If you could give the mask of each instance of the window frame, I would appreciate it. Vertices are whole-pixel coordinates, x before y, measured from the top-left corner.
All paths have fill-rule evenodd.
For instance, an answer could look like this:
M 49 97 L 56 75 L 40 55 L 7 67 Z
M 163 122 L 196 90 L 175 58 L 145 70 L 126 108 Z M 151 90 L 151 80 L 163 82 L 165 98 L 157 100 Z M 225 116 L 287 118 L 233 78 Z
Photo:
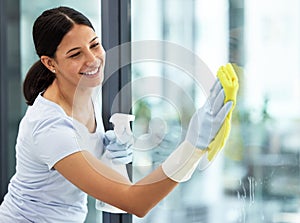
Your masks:
M 131 51 L 130 47 L 120 47 L 121 45 L 131 41 L 131 18 L 130 14 L 131 6 L 131 0 L 101 0 L 101 10 L 102 44 L 107 53 L 106 54 L 105 76 L 102 88 L 102 114 L 105 130 L 114 128 L 110 122 L 109 124 L 109 119 L 113 113 L 118 112 L 127 113 L 131 112 L 132 97 L 131 96 L 131 65 L 125 62 L 131 61 Z M 103 223 L 132 223 L 132 214 L 115 214 L 104 212 L 103 211 L 102 216 Z M 132 175 L 132 167 L 130 163 L 127 167 L 130 179 Z M 115 66 L 119 68 L 118 70 L 112 72 L 110 68 Z M 112 107 L 115 100 L 117 100 L 117 104 Z M 113 51 L 113 55 L 109 53 Z
M 0 139 L 0 153 L 1 165 L 0 178 L 2 183 L 0 184 L 1 188 L 1 201 L 3 197 L 7 190 L 8 175 L 6 166 L 8 165 L 7 158 L 7 150 L 4 148 L 7 148 L 7 132 L 3 130 L 7 124 L 7 111 L 5 108 L 7 104 L 7 87 L 5 83 L 7 82 L 6 77 L 4 74 L 6 72 L 7 68 L 6 54 L 7 50 L 6 46 L 7 40 L 6 35 L 2 35 L 7 33 L 7 16 L 5 8 L 6 8 L 6 2 L 2 0 L 0 2 L 0 24 L 1 24 L 0 28 L 1 32 L 0 39 L 0 49 L 1 47 L 0 56 L 0 98 L 1 104 L 0 102 L 1 108 L 0 106 L 1 111 L 0 116 L 0 126 L 1 130 Z
M 0 21 L 1 25 L 0 28 L 1 32 L 0 39 L 0 46 L 1 50 L 0 53 L 0 110 L 1 108 L 0 119 L 0 163 L 0 188 L 1 192 L 0 197 L 2 201 L 7 191 L 8 184 L 10 179 L 15 172 L 15 141 L 18 129 L 16 128 L 11 129 L 12 126 L 18 126 L 18 124 L 22 115 L 21 106 L 22 96 L 20 84 L 21 82 L 20 45 L 20 4 L 19 0 L 0 0 Z M 15 103 L 10 103 L 12 101 Z

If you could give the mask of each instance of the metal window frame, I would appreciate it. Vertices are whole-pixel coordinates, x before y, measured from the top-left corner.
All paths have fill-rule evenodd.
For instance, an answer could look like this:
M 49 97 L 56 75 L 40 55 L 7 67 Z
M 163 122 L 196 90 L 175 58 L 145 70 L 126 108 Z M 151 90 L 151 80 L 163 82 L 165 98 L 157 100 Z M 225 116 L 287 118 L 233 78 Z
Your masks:
M 21 87 L 19 88 L 21 79 L 20 70 L 20 23 L 19 0 L 0 0 L 0 24 L 1 22 L 0 31 L 0 89 L 0 135 L 0 187 L 1 193 L 0 195 L 1 201 L 7 192 L 7 188 L 9 181 L 15 170 L 15 138 L 17 134 L 17 128 L 15 128 L 19 122 L 21 114 Z
M 6 59 L 7 45 L 6 47 L 7 40 L 6 36 L 7 30 L 7 24 L 6 3 L 4 0 L 0 0 L 0 28 L 1 32 L 0 39 L 0 50 L 1 48 L 0 55 L 0 110 L 1 108 L 0 116 L 0 132 L 1 130 L 0 137 L 0 157 L 1 163 L 0 161 L 1 169 L 0 167 L 1 193 L 1 201 L 3 197 L 7 190 L 7 185 L 8 177 L 7 168 L 8 163 L 7 156 L 7 140 L 8 136 L 7 131 L 3 131 L 8 124 L 7 121 L 7 115 L 8 117 L 6 106 L 7 108 L 7 77 L 8 76 L 4 75 L 7 69 L 7 63 Z
M 112 129 L 111 123 L 109 123 L 109 119 L 114 112 L 122 112 L 127 113 L 131 111 L 131 87 L 130 83 L 131 79 L 131 65 L 129 64 L 122 67 L 122 62 L 130 60 L 131 56 L 131 50 L 127 48 L 118 47 L 123 44 L 131 41 L 131 15 L 130 11 L 131 7 L 131 0 L 102 0 L 101 3 L 102 39 L 102 44 L 107 53 L 106 60 L 105 76 L 102 88 L 102 113 L 105 129 Z M 114 214 L 103 212 L 103 223 L 132 223 L 132 214 Z M 110 74 L 110 67 L 119 67 L 119 69 Z M 110 57 L 109 51 L 113 49 L 116 53 L 114 57 Z M 127 168 L 131 176 L 131 168 L 129 164 Z M 117 107 L 114 103 L 114 108 L 112 108 L 114 101 L 117 101 Z
M 108 120 L 113 112 L 129 112 L 131 105 L 131 88 L 122 89 L 127 84 L 131 81 L 131 65 L 122 66 L 122 61 L 128 61 L 128 58 L 131 58 L 131 54 L 130 49 L 118 46 L 131 41 L 130 6 L 130 0 L 102 0 L 101 12 L 102 22 L 102 44 L 107 53 L 106 61 L 105 76 L 102 88 L 103 100 L 103 113 L 104 125 L 107 129 L 112 127 Z M 110 67 L 121 67 L 116 72 L 111 71 Z M 112 103 L 117 100 L 118 101 L 117 108 L 114 104 L 114 110 L 112 110 Z M 122 90 L 123 97 L 126 93 L 126 98 L 124 98 L 118 93 Z M 109 54 L 113 48 L 113 55 Z

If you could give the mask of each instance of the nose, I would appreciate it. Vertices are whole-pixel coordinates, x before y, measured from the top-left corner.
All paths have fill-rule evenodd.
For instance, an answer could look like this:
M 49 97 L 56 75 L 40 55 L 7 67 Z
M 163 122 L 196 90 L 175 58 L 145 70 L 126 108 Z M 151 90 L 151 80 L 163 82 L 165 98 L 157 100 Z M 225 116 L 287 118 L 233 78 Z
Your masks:
M 102 45 L 101 46 L 99 56 L 99 57 L 103 64 L 105 63 L 106 52 Z
M 88 66 L 92 66 L 97 61 L 97 57 L 96 57 L 95 53 L 90 50 L 88 50 L 86 54 L 86 65 Z

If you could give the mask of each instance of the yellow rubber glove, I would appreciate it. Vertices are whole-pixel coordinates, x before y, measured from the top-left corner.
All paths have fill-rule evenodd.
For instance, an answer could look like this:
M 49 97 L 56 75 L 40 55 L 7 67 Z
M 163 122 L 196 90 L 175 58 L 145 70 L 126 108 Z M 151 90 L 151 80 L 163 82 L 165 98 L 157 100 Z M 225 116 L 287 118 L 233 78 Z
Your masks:
M 224 66 L 220 67 L 217 73 L 217 77 L 218 77 L 224 90 L 225 94 L 225 98 L 224 103 L 228 101 L 233 101 L 233 105 L 230 111 L 225 119 L 224 123 L 218 132 L 215 138 L 209 145 L 207 151 L 208 149 L 208 160 L 211 161 L 217 155 L 220 150 L 224 147 L 225 143 L 229 136 L 231 125 L 231 120 L 232 112 L 235 106 L 236 102 L 237 94 L 239 86 L 238 79 L 238 78 L 232 64 L 229 63 Z
M 228 101 L 233 101 L 233 105 L 231 111 L 231 115 L 236 103 L 237 94 L 239 86 L 238 79 L 238 78 L 232 64 L 229 63 L 225 65 L 227 66 L 221 66 L 218 71 L 217 73 L 217 77 L 218 77 L 225 92 L 225 98 L 224 102 L 226 103 Z

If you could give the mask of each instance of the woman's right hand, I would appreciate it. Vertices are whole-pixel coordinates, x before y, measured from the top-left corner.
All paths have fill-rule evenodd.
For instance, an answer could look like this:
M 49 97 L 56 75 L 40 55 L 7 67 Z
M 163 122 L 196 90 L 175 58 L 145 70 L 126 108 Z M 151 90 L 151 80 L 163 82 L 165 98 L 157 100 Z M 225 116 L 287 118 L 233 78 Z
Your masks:
M 205 156 L 207 153 L 207 160 L 210 162 L 222 148 L 228 138 L 230 129 L 230 119 L 233 107 L 236 101 L 236 97 L 238 89 L 238 78 L 231 64 L 227 64 L 226 67 L 222 66 L 217 74 L 218 78 L 212 88 L 209 96 L 203 107 L 197 110 L 191 119 L 189 125 L 185 140 L 180 144 L 177 148 L 162 164 L 162 168 L 166 176 L 177 182 L 182 182 L 186 181 L 190 178 L 200 162 Z
M 186 140 L 196 147 L 196 148 L 204 150 L 208 148 L 208 146 L 213 140 L 217 134 L 223 123 L 226 117 L 230 111 L 233 104 L 233 102 L 229 101 L 224 104 L 225 94 L 219 79 L 217 79 L 214 85 L 211 90 L 210 94 L 205 103 L 202 107 L 195 112 L 190 121 L 188 129 L 186 136 Z

